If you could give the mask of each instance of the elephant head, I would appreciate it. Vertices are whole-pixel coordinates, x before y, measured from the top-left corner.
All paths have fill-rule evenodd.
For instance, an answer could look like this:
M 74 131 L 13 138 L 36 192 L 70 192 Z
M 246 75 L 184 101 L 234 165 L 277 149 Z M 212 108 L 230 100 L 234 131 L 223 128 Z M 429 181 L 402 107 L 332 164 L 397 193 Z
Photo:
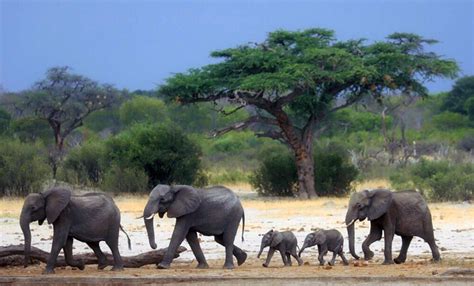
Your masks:
M 303 245 L 300 250 L 298 255 L 301 256 L 302 252 L 308 247 L 312 247 L 312 246 L 324 244 L 326 241 L 326 236 L 324 232 L 325 231 L 319 230 L 316 231 L 307 235 L 303 244 Z
M 58 218 L 60 214 L 69 203 L 71 195 L 71 191 L 63 188 L 54 188 L 42 193 L 33 193 L 28 195 L 25 200 L 20 217 L 20 224 L 24 237 L 24 256 L 25 254 L 24 264 L 25 268 L 28 264 L 30 259 L 31 243 L 31 233 L 29 225 L 31 222 L 38 221 L 39 225 L 43 225 L 42 224 L 46 218 L 49 224 L 53 224 Z
M 163 185 L 157 185 L 150 193 L 148 201 L 144 209 L 143 215 L 149 241 L 151 248 L 156 249 L 157 245 L 156 246 L 153 224 L 153 218 L 156 213 L 158 213 L 160 218 L 162 218 L 166 212 L 169 218 L 177 218 L 192 213 L 197 210 L 201 202 L 201 199 L 197 191 L 192 186 L 178 185 L 173 186 Z
M 283 239 L 283 235 L 279 232 L 277 231 L 271 230 L 265 234 L 262 238 L 260 251 L 259 252 L 257 256 L 257 258 L 259 258 L 264 248 L 268 246 L 272 247 L 276 247 L 281 243 Z
M 351 253 L 354 258 L 359 259 L 359 256 L 355 253 L 354 246 L 354 224 L 356 220 L 362 221 L 367 218 L 370 221 L 377 219 L 387 212 L 392 202 L 392 194 L 389 190 L 381 189 L 377 189 L 371 191 L 365 190 L 361 192 L 353 194 L 350 199 L 346 215 L 345 223 L 346 223 L 349 239 L 349 248 Z

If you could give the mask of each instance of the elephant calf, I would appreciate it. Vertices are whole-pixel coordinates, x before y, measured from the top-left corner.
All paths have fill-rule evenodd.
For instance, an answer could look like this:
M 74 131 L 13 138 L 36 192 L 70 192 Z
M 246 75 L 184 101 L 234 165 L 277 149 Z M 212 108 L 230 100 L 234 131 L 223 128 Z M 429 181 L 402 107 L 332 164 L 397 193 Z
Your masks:
M 298 265 L 300 266 L 304 263 L 297 254 L 296 248 L 297 246 L 297 240 L 294 234 L 290 231 L 280 232 L 271 230 L 262 237 L 260 252 L 259 252 L 257 258 L 259 258 L 264 248 L 268 246 L 270 247 L 267 257 L 266 262 L 262 264 L 264 267 L 268 267 L 275 250 L 279 251 L 282 257 L 283 262 L 285 266 L 292 266 L 290 254 L 298 261 Z
M 333 266 L 335 263 L 335 259 L 337 254 L 342 258 L 344 265 L 348 265 L 348 262 L 343 253 L 343 244 L 344 240 L 340 232 L 334 229 L 328 230 L 324 230 L 320 229 L 316 231 L 307 235 L 305 239 L 304 243 L 299 253 L 299 257 L 305 248 L 317 245 L 319 254 L 318 258 L 320 265 L 324 265 L 325 262 L 324 257 L 328 251 L 333 251 L 333 256 L 330 262 L 329 260 L 329 265 Z

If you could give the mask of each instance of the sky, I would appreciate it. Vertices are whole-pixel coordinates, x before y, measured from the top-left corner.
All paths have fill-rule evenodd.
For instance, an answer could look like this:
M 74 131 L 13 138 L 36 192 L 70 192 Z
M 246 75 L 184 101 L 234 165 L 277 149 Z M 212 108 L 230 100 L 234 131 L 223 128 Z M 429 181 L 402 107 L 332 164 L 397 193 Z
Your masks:
M 430 50 L 458 62 L 461 68 L 460 76 L 474 75 L 474 0 L 448 0 L 430 1 L 426 0 L 304 1 L 293 0 L 279 1 L 234 1 L 230 0 L 212 1 L 157 1 L 131 0 L 125 1 L 33 0 L 0 0 L 0 88 L 7 91 L 19 91 L 31 87 L 34 82 L 43 79 L 47 69 L 54 66 L 70 66 L 73 71 L 103 83 L 110 83 L 118 88 L 150 90 L 155 88 L 173 74 L 215 62 L 209 55 L 211 51 L 233 47 L 250 42 L 262 42 L 268 33 L 277 29 L 296 30 L 317 27 L 334 30 L 339 40 L 365 38 L 370 42 L 383 40 L 386 36 L 394 32 L 408 32 L 439 40 Z M 431 92 L 448 91 L 455 80 L 437 79 L 427 84 Z

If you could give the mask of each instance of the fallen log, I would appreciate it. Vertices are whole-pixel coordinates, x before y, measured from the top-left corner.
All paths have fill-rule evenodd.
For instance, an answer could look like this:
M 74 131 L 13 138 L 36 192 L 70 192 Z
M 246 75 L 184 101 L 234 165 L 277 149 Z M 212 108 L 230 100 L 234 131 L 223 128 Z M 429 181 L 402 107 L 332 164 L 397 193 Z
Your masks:
M 123 263 L 125 268 L 138 268 L 145 265 L 156 264 L 162 261 L 163 257 L 166 252 L 167 248 L 155 250 L 132 256 L 122 256 Z M 0 247 L 0 266 L 14 266 L 23 265 L 24 253 L 24 245 L 9 245 L 11 246 Z M 30 256 L 32 260 L 32 264 L 40 262 L 46 263 L 49 253 L 33 246 L 31 246 L 31 251 Z M 81 259 L 86 265 L 91 264 L 98 264 L 98 260 L 94 253 L 87 253 L 83 254 L 73 254 L 74 259 Z M 67 266 L 67 264 L 63 256 L 59 255 L 57 259 L 56 267 Z M 104 253 L 106 256 L 108 265 L 113 265 L 113 256 L 108 253 Z M 180 245 L 175 254 L 175 258 L 179 257 L 179 254 L 188 249 Z

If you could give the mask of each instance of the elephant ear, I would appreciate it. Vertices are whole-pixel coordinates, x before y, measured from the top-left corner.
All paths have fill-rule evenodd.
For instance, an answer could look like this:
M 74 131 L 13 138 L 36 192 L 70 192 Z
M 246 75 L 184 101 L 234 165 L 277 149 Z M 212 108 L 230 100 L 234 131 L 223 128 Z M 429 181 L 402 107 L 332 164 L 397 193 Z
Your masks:
M 317 245 L 318 244 L 324 244 L 326 241 L 326 236 L 324 232 L 323 231 L 319 231 L 315 233 L 315 235 L 314 239 Z
M 275 231 L 272 236 L 271 247 L 275 247 L 279 245 L 282 241 L 283 239 L 283 235 L 279 232 Z
M 174 199 L 167 211 L 167 216 L 170 218 L 176 218 L 194 212 L 199 206 L 201 202 L 201 199 L 198 193 L 193 187 L 181 185 L 171 186 L 171 191 L 175 193 Z
M 49 190 L 42 193 L 42 195 L 45 199 L 46 217 L 49 225 L 55 222 L 60 214 L 66 207 L 69 204 L 71 196 L 71 191 L 67 189 L 63 188 L 54 188 Z
M 369 192 L 369 196 L 370 202 L 368 209 L 368 213 L 367 216 L 370 221 L 374 220 L 380 217 L 387 212 L 390 205 L 392 201 L 392 192 L 388 190 L 380 189 Z

